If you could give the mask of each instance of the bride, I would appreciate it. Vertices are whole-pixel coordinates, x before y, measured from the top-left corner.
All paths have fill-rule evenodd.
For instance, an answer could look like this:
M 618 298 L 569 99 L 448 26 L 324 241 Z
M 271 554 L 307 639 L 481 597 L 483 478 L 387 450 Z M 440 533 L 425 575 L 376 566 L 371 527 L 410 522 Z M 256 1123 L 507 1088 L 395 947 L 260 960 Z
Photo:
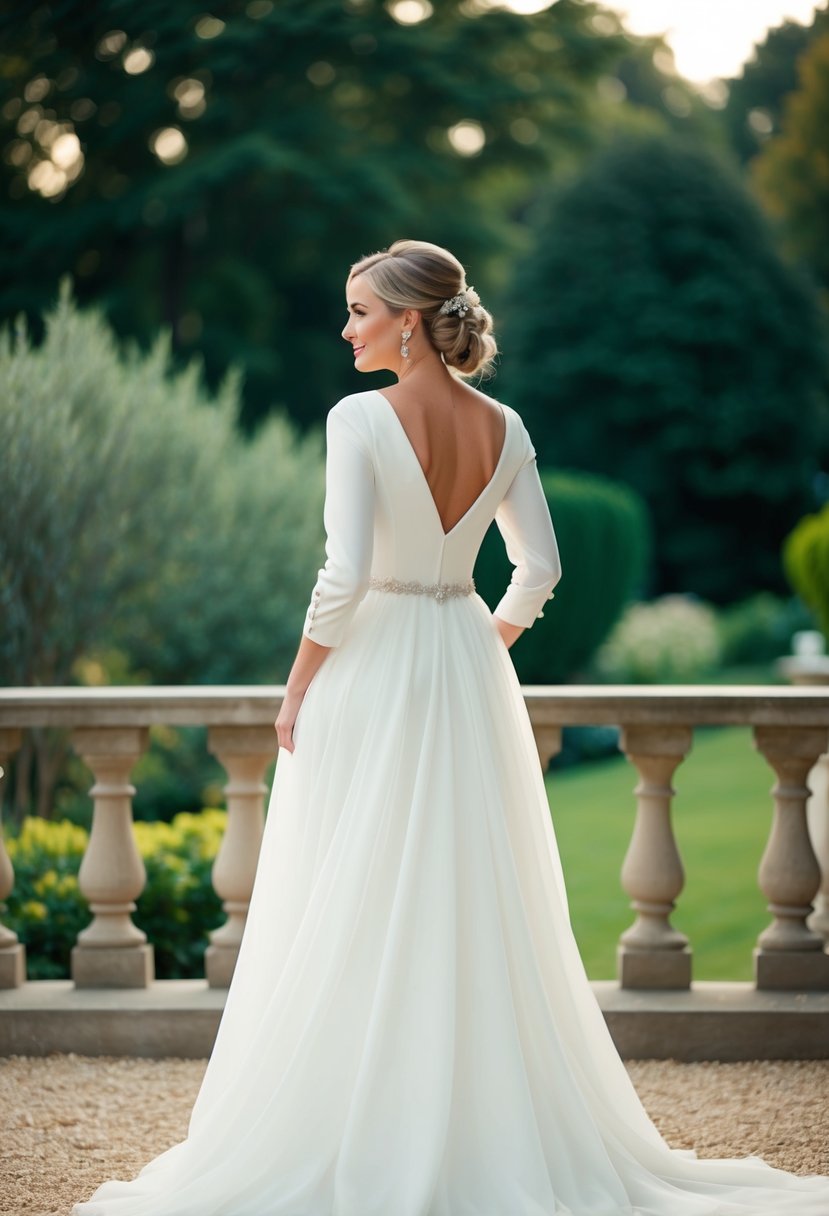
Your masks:
M 72 1212 L 78 1216 L 828 1216 L 829 1178 L 792 1176 L 756 1158 L 708 1160 L 668 1147 L 649 1119 L 617 1054 L 585 975 L 570 926 L 565 889 L 538 754 L 509 648 L 541 613 L 560 575 L 558 551 L 530 437 L 517 411 L 473 389 L 464 379 L 487 367 L 496 355 L 491 319 L 452 253 L 427 242 L 402 241 L 353 265 L 346 285 L 347 321 L 342 332 L 360 372 L 391 371 L 397 383 L 343 397 L 327 414 L 326 549 L 276 723 L 279 751 L 258 869 L 236 970 L 186 1139 L 154 1159 L 130 1182 L 108 1181 Z M 494 518 L 514 571 L 494 614 L 476 593 L 472 574 L 480 543 Z

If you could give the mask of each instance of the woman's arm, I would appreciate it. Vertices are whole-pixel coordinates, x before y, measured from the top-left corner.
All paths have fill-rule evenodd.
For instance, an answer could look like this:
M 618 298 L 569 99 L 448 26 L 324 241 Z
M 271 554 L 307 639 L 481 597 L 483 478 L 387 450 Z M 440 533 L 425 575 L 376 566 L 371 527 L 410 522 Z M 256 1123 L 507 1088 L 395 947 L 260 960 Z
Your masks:
M 530 446 L 531 455 L 516 475 L 494 517 L 504 539 L 508 557 L 515 568 L 509 586 L 493 613 L 495 623 L 506 645 L 510 647 L 526 628 L 543 615 L 542 605 L 552 597 L 554 588 L 561 576 L 561 561 L 552 521 L 538 472 L 534 451 Z
M 374 509 L 374 475 L 372 462 L 355 427 L 344 417 L 339 404 L 328 413 L 326 431 L 327 446 L 324 521 L 326 533 L 326 560 L 318 575 L 308 608 L 298 651 L 287 680 L 285 697 L 275 723 L 279 746 L 294 751 L 293 732 L 296 718 L 308 687 L 332 648 L 339 645 L 354 614 L 368 587 L 373 545 Z
M 294 752 L 293 733 L 295 721 L 309 684 L 332 648 L 317 643 L 303 635 L 293 664 L 286 683 L 285 695 L 275 725 L 279 746 L 290 752 Z

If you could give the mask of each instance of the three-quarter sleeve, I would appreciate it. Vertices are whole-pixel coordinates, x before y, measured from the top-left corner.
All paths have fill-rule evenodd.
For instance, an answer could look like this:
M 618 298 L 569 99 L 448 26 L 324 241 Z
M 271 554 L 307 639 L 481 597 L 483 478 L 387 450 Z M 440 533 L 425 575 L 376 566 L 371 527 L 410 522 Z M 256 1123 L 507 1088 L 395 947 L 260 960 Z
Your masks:
M 542 606 L 553 597 L 553 589 L 561 577 L 561 562 L 553 524 L 538 472 L 534 449 L 525 431 L 527 447 L 525 459 L 495 515 L 496 523 L 504 539 L 509 560 L 515 567 L 507 590 L 494 610 L 495 615 L 511 624 L 527 628 L 543 615 Z
M 326 482 L 323 518 L 326 534 L 326 561 L 319 571 L 306 615 L 302 633 L 315 642 L 328 647 L 338 646 L 342 641 L 348 625 L 367 590 L 372 558 L 375 492 L 373 463 L 362 437 L 353 425 L 335 405 L 328 413 L 326 424 Z

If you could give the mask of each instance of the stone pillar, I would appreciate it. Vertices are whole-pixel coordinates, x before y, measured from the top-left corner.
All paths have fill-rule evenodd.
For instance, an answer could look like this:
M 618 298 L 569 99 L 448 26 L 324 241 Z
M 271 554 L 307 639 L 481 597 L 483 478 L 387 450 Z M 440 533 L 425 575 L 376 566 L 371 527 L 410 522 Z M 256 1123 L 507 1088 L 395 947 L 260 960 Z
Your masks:
M 546 772 L 553 757 L 560 753 L 562 745 L 562 727 L 555 725 L 543 725 L 533 726 L 535 740 L 539 756 L 542 772 Z
M 621 734 L 620 747 L 637 769 L 640 779 L 635 789 L 637 812 L 632 838 L 621 871 L 622 884 L 637 915 L 636 922 L 621 935 L 616 954 L 621 987 L 651 989 L 685 989 L 691 984 L 691 953 L 687 937 L 672 927 L 669 918 L 684 884 L 684 873 L 671 822 L 672 776 L 692 746 L 692 728 L 654 725 L 623 727 Z
M 777 780 L 772 790 L 775 805 L 771 832 L 759 868 L 759 883 L 774 919 L 760 935 L 754 954 L 757 987 L 762 989 L 829 990 L 829 955 L 825 954 L 823 937 L 809 928 L 806 922 L 821 881 L 821 873 L 809 835 L 806 816 L 806 804 L 810 791 L 806 783 L 807 775 L 826 747 L 826 730 L 822 728 L 754 727 L 755 745 L 776 773 Z
M 26 977 L 25 948 L 19 941 L 16 933 L 0 922 L 0 989 L 16 988 L 23 985 Z M 0 908 L 14 887 L 14 876 L 12 864 L 5 847 L 1 821 L 0 824 Z M 0 728 L 0 792 L 5 774 L 4 767 L 11 755 L 19 748 L 21 740 L 21 731 L 14 729 Z
M 147 728 L 119 727 L 83 727 L 73 731 L 74 745 L 96 778 L 90 792 L 94 802 L 92 828 L 88 845 L 79 872 L 79 884 L 93 914 L 93 921 L 79 935 L 71 956 L 71 973 L 77 988 L 140 988 L 149 986 L 154 978 L 153 948 L 146 941 L 146 935 L 133 924 L 131 917 L 147 877 L 132 832 L 132 795 L 136 792 L 127 777 L 146 746 Z
M 264 827 L 264 797 L 267 792 L 263 777 L 268 764 L 274 760 L 277 750 L 273 728 L 223 726 L 208 729 L 208 747 L 224 767 L 229 779 L 225 787 L 227 806 L 227 828 L 212 870 L 213 887 L 222 899 L 227 921 L 210 934 L 211 943 L 205 954 L 205 967 L 209 987 L 228 988 L 232 977 L 246 921 Z
M 807 816 L 810 838 L 822 875 L 821 886 L 813 902 L 815 911 L 806 919 L 808 927 L 829 942 L 829 753 L 824 753 L 810 773 L 807 782 L 812 792 L 807 805 Z

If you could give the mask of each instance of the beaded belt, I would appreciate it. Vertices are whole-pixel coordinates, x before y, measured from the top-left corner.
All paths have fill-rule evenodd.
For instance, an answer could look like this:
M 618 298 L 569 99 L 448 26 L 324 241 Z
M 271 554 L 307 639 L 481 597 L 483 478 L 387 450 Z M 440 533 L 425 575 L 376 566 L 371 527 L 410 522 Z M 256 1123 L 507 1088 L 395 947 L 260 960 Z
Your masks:
M 391 577 L 385 578 L 369 577 L 369 587 L 374 589 L 401 594 L 416 594 L 429 595 L 439 602 L 443 602 L 449 598 L 459 596 L 467 596 L 473 593 L 475 589 L 474 579 L 470 579 L 467 583 L 425 584 L 415 580 L 403 581 Z

